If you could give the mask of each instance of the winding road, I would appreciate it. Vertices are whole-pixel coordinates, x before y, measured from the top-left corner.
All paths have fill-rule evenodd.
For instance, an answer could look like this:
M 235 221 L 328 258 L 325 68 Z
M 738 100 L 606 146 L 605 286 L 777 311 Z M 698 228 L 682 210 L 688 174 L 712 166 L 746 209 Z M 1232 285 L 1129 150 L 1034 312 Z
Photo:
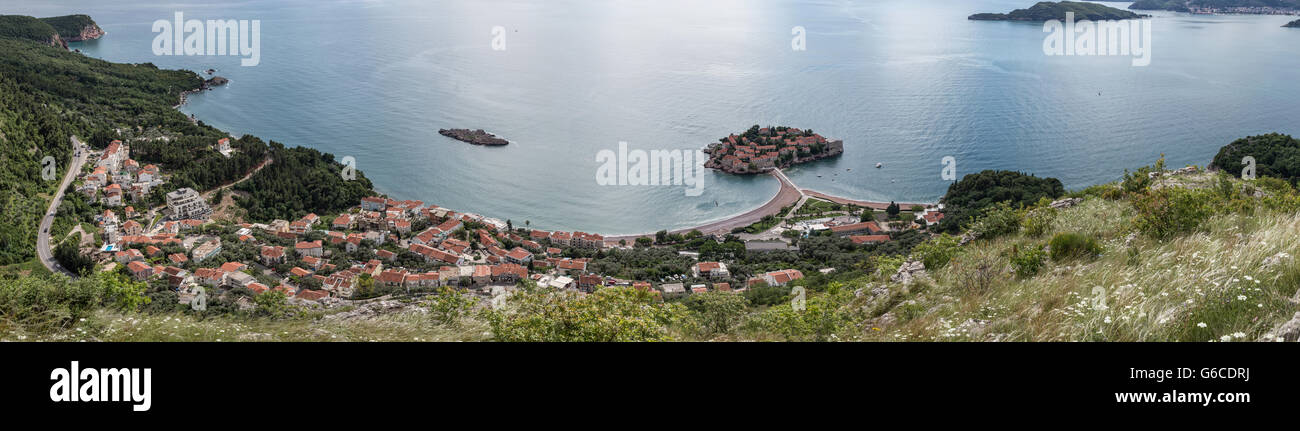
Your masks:
M 65 274 L 72 277 L 78 276 L 63 268 L 54 258 L 51 249 L 49 232 L 65 191 L 75 178 L 88 156 L 88 148 L 73 135 L 70 139 L 74 147 L 71 163 L 47 210 L 40 223 L 36 245 L 38 257 L 42 264 L 52 272 Z

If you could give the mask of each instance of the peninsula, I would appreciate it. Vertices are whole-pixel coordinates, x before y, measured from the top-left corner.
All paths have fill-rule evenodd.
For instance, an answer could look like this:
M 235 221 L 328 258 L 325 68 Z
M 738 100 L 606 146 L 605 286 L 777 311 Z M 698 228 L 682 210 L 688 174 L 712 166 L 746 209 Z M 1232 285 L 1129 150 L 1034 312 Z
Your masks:
M 1291 28 L 1300 28 L 1300 19 L 1289 22 L 1282 27 Z
M 31 40 L 66 49 L 68 42 L 74 42 L 95 39 L 104 34 L 98 25 L 86 15 L 73 15 L 45 18 L 34 18 L 29 16 L 13 15 L 0 15 L 0 36 L 5 36 Z
M 497 146 L 503 146 L 510 143 L 506 140 L 498 137 L 481 129 L 474 130 L 466 129 L 440 129 L 439 134 L 461 141 L 476 145 Z
M 979 13 L 968 16 L 968 20 L 1045 22 L 1051 20 L 1065 20 L 1067 12 L 1073 12 L 1077 19 L 1097 20 L 1113 20 L 1132 19 L 1146 17 L 1136 13 L 1106 6 L 1095 3 L 1062 1 L 1060 2 L 1040 2 L 1026 9 L 1017 9 L 1009 13 Z
M 733 134 L 720 139 L 719 143 L 711 144 L 702 151 L 710 156 L 704 167 L 735 174 L 751 174 L 760 173 L 773 168 L 783 168 L 824 158 L 837 156 L 843 152 L 843 142 L 839 140 L 830 140 L 812 131 L 782 126 L 778 127 L 762 127 L 755 125 L 740 135 Z
M 1162 10 L 1200 14 L 1244 14 L 1267 15 L 1290 15 L 1300 11 L 1300 0 L 1273 0 L 1266 2 L 1254 0 L 1136 0 L 1127 9 L 1138 10 Z

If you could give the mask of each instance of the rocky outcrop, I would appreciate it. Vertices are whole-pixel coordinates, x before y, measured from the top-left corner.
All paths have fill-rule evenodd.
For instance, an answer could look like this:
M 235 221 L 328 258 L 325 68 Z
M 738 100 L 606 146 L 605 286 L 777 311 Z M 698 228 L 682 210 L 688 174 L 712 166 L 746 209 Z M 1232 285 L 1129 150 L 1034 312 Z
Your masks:
M 205 81 L 205 86 L 212 87 L 224 85 L 230 81 L 228 79 L 220 76 L 215 76 Z
M 926 276 L 925 267 L 923 262 L 914 260 L 906 262 L 900 266 L 897 272 L 891 276 L 891 281 L 905 284 L 910 284 L 919 278 Z
M 1082 202 L 1084 200 L 1081 198 L 1067 198 L 1051 202 L 1049 206 L 1055 209 L 1060 209 L 1069 208 L 1074 206 Z
M 498 137 L 481 129 L 474 130 L 466 129 L 440 129 L 439 134 L 464 142 L 470 143 L 475 145 L 498 146 L 503 146 L 510 143 L 506 140 Z
M 1290 320 L 1275 328 L 1264 335 L 1257 341 L 1278 341 L 1295 342 L 1300 340 L 1300 312 L 1296 312 Z
M 68 38 L 68 42 L 77 42 L 97 39 L 103 36 L 106 33 L 96 24 L 91 24 L 82 28 L 78 35 Z
M 415 311 L 420 312 L 427 310 L 412 303 L 404 303 L 399 301 L 388 299 L 357 305 L 354 309 L 325 316 L 322 320 L 352 320 L 373 317 L 384 314 Z M 321 302 L 328 308 L 339 305 L 337 303 L 327 302 Z
M 1195 166 L 1188 166 L 1186 167 L 1171 171 L 1157 171 L 1149 172 L 1148 175 L 1149 178 L 1153 178 L 1165 176 L 1172 176 L 1192 174 L 1196 173 L 1200 170 Z

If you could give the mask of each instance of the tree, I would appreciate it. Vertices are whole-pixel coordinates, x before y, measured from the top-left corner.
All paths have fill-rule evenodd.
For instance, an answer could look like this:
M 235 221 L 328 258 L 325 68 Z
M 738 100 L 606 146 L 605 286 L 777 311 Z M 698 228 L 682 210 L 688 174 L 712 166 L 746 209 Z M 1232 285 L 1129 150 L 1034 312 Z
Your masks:
M 744 296 L 732 293 L 712 291 L 693 294 L 685 300 L 687 308 L 695 313 L 695 318 L 699 320 L 701 327 L 710 333 L 725 333 L 730 331 L 734 325 L 738 323 L 745 312 L 748 301 Z
M 432 317 L 437 321 L 443 324 L 452 324 L 457 322 L 462 317 L 468 314 L 473 309 L 476 302 L 472 297 L 465 294 L 452 287 L 446 285 L 439 287 L 435 295 L 431 296 L 427 304 Z
M 961 180 L 951 185 L 941 201 L 945 203 L 945 216 L 940 222 L 938 231 L 956 233 L 964 228 L 986 208 L 1001 202 L 1007 202 L 1013 209 L 1034 204 L 1044 197 L 1054 199 L 1064 194 L 1064 187 L 1057 178 L 1041 178 L 1015 171 L 1004 171 L 986 170 L 981 172 L 964 176 Z
M 900 213 L 900 209 L 899 205 L 892 201 L 889 204 L 886 209 L 886 213 L 892 218 L 896 218 Z
M 285 293 L 279 290 L 270 290 L 254 297 L 257 313 L 272 317 L 282 317 L 288 314 L 289 308 Z
M 94 263 L 90 258 L 80 253 L 78 246 L 82 235 L 78 233 L 75 237 L 71 237 L 59 243 L 53 253 L 55 258 L 62 267 L 75 274 L 83 274 L 93 269 Z

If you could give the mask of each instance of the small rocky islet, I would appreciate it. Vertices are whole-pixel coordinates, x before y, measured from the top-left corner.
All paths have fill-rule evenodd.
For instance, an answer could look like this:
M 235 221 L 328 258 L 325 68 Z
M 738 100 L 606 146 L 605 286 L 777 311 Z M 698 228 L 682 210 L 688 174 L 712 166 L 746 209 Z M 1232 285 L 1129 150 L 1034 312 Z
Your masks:
M 495 146 L 503 146 L 509 144 L 509 141 L 498 137 L 481 129 L 472 130 L 468 129 L 440 129 L 439 134 L 464 142 L 476 145 Z

